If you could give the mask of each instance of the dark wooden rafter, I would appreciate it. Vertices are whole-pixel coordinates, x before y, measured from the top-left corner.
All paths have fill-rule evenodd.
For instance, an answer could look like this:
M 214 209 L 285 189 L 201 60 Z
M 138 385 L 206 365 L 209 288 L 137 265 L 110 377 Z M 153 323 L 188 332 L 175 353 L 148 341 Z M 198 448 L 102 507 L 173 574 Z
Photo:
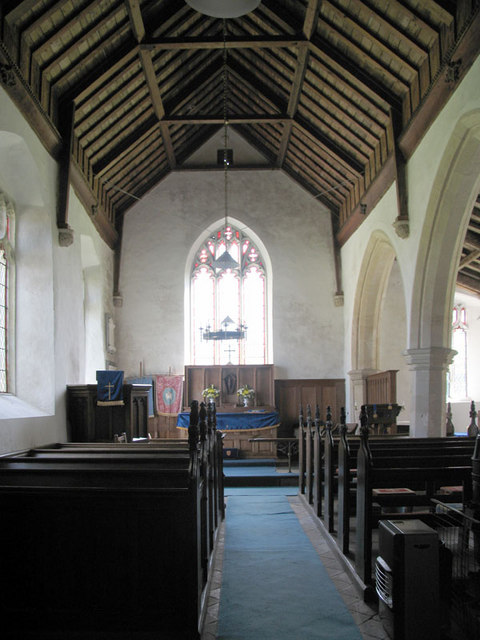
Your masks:
M 296 112 L 308 64 L 309 54 L 309 50 L 307 44 L 310 40 L 316 28 L 320 8 L 321 0 L 309 0 L 305 12 L 305 16 L 303 28 L 303 32 L 306 41 L 305 45 L 298 46 L 297 61 L 297 65 L 291 88 L 289 102 L 287 108 L 287 113 L 292 119 Z M 284 162 L 292 129 L 292 121 L 284 125 L 277 158 L 277 166 L 282 167 Z
M 339 247 L 366 217 L 359 211 L 364 204 L 368 213 L 392 182 L 396 182 L 399 220 L 408 219 L 405 166 L 421 138 L 478 56 L 480 23 L 478 2 L 437 0 L 423 2 L 363 0 L 353 3 L 343 0 L 263 0 L 255 11 L 229 22 L 225 43 L 221 20 L 199 14 L 181 0 L 110 0 L 106 3 L 26 0 L 18 4 L 7 0 L 0 4 L 0 83 L 13 74 L 15 85 L 6 88 L 55 158 L 65 159 L 64 105 L 74 104 L 73 134 L 68 136 L 71 153 L 70 179 L 89 212 L 94 202 L 93 220 L 109 243 L 116 234 L 111 232 L 137 197 L 184 163 L 223 123 L 222 76 L 222 49 L 227 47 L 229 80 L 228 111 L 230 125 L 266 159 L 266 166 L 280 168 L 333 211 L 332 223 Z M 462 274 L 474 279 L 479 260 L 467 248 L 462 256 Z
M 269 36 L 255 36 L 243 37 L 228 35 L 225 40 L 214 37 L 197 37 L 185 38 L 181 40 L 174 38 L 168 38 L 149 40 L 147 38 L 144 42 L 140 43 L 140 49 L 151 51 L 179 50 L 183 49 L 194 50 L 207 49 L 205 50 L 224 49 L 245 49 L 255 50 L 264 48 L 269 49 L 290 47 L 305 43 L 306 41 L 304 37 Z
M 155 69 L 153 64 L 151 52 L 144 49 L 140 46 L 139 50 L 139 54 L 146 82 L 151 98 L 154 111 L 159 121 L 159 125 L 170 167 L 173 171 L 176 165 L 176 160 L 168 125 L 162 122 L 165 115 L 165 111 L 162 98 L 156 77 Z M 145 37 L 145 29 L 140 7 L 140 0 L 125 0 L 133 33 L 140 45 Z

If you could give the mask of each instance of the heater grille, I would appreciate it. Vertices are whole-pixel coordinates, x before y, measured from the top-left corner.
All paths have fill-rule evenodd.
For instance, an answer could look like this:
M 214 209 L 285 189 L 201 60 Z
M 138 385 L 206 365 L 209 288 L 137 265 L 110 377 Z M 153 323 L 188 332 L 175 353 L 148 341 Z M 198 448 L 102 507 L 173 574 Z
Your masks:
M 381 557 L 377 557 L 375 567 L 376 590 L 379 597 L 389 608 L 393 609 L 393 577 L 391 569 Z

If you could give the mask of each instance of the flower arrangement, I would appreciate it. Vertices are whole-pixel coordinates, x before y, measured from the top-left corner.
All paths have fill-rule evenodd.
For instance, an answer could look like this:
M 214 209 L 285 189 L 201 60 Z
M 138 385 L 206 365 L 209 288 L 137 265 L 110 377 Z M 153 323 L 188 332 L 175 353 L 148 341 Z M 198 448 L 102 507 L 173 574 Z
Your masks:
M 203 390 L 202 394 L 204 398 L 205 399 L 209 399 L 214 400 L 219 397 L 220 393 L 218 389 L 212 384 L 210 384 L 207 388 Z
M 253 399 L 255 396 L 255 391 L 246 384 L 245 384 L 237 390 L 237 395 L 242 399 Z

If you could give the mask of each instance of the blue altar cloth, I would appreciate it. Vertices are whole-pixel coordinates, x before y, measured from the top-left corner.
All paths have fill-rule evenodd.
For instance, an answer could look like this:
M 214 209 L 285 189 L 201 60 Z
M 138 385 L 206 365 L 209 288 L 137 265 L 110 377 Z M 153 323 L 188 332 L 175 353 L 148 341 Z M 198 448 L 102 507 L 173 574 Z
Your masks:
M 275 411 L 249 410 L 241 412 L 216 412 L 217 424 L 217 430 L 224 431 L 242 431 L 246 430 L 271 428 L 279 425 L 279 413 Z M 177 427 L 182 428 L 188 428 L 190 416 L 190 412 L 180 412 L 177 418 Z

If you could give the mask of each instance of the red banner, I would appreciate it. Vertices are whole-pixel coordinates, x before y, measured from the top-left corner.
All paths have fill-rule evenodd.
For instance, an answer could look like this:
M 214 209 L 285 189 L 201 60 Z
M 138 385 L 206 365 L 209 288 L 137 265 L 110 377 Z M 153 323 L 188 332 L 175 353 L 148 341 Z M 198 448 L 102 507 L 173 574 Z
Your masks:
M 183 380 L 183 375 L 157 375 L 155 380 L 156 384 L 156 407 L 158 415 L 176 415 L 181 412 L 182 404 Z

